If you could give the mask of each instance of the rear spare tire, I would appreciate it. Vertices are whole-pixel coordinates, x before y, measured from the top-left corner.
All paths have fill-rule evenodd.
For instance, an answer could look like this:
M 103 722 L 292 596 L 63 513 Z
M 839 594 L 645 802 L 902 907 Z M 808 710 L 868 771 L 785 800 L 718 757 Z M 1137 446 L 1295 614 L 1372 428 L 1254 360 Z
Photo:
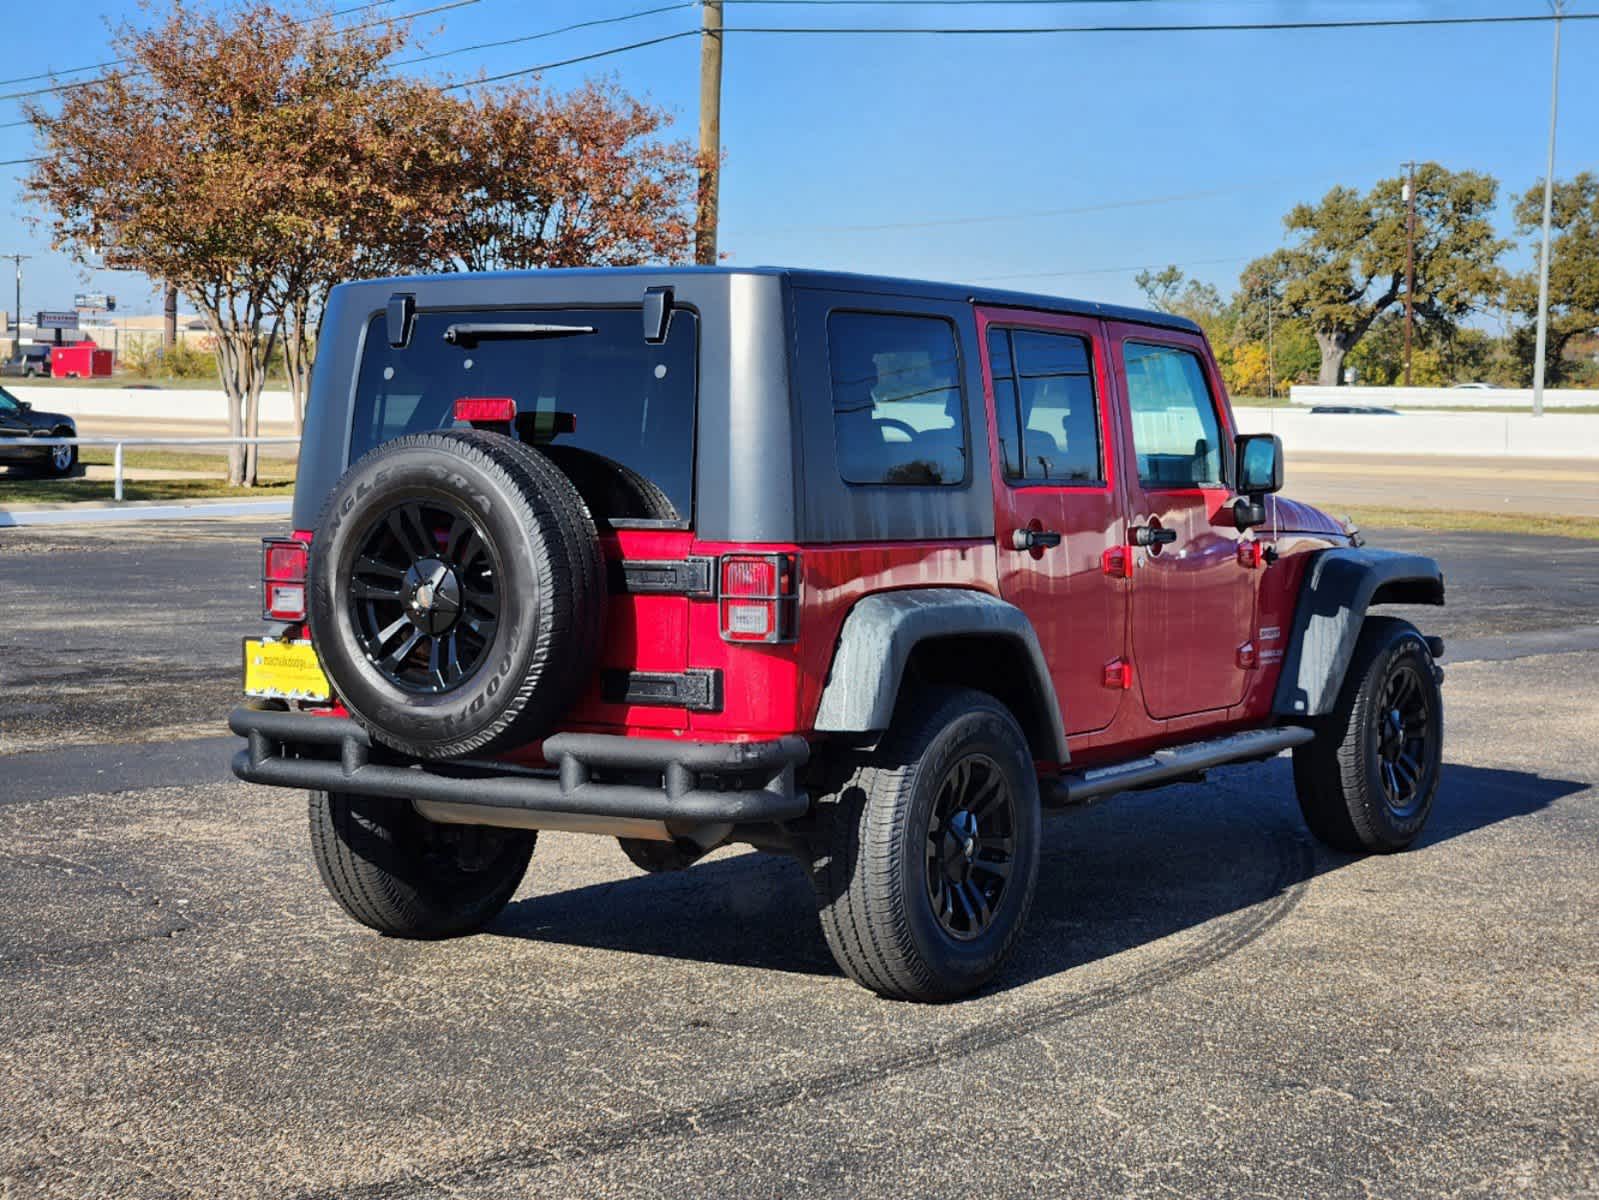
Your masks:
M 604 605 L 604 568 L 593 520 L 570 482 L 540 454 L 502 436 L 472 430 L 410 435 L 379 446 L 350 467 L 327 500 L 315 530 L 308 579 L 308 616 L 319 659 L 339 698 L 376 740 L 415 757 L 431 759 L 491 753 L 535 740 L 577 700 L 597 663 Z

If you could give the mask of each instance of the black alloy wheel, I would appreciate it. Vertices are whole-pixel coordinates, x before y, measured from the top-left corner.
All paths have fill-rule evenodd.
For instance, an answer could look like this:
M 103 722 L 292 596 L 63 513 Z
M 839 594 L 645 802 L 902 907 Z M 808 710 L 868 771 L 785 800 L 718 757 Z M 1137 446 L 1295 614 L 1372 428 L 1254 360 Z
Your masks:
M 1387 677 L 1380 702 L 1374 709 L 1377 757 L 1385 801 L 1395 819 L 1404 820 L 1413 816 L 1422 804 L 1422 789 L 1431 757 L 1429 742 L 1432 726 L 1428 694 L 1414 663 L 1401 663 Z
M 496 551 L 477 522 L 452 497 L 432 496 L 409 500 L 387 510 L 363 532 L 348 594 L 352 621 L 365 658 L 389 681 L 405 691 L 437 694 L 451 691 L 472 677 L 492 646 L 499 616 L 501 572 Z
M 349 468 L 329 495 L 316 524 L 307 577 L 307 616 L 315 651 L 334 692 L 374 739 L 406 755 L 428 760 L 491 754 L 543 737 L 579 698 L 598 663 L 605 608 L 604 562 L 593 521 L 573 485 L 543 455 L 506 437 L 475 431 L 451 430 L 404 436 L 376 447 Z
M 848 773 L 819 804 L 819 834 L 809 866 L 824 935 L 839 966 L 859 983 L 887 998 L 947 1002 L 975 991 L 994 977 L 1017 942 L 1032 902 L 1038 871 L 1041 820 L 1034 752 L 1013 713 L 994 696 L 971 689 L 927 685 L 901 702 L 887 736 L 873 749 L 853 759 Z
M 1442 676 L 1422 635 L 1406 621 L 1384 616 L 1366 617 L 1333 710 L 1312 720 L 1316 739 L 1293 750 L 1293 773 L 1300 809 L 1312 833 L 1328 847 L 1348 853 L 1391 853 L 1405 849 L 1421 835 L 1437 795 L 1442 774 L 1443 724 Z
M 1011 873 L 1015 842 L 1016 816 L 1014 796 L 999 765 L 986 754 L 973 754 L 952 765 L 939 789 L 931 811 L 927 839 L 926 890 L 936 918 L 945 933 L 965 942 L 979 936 L 990 927 Z

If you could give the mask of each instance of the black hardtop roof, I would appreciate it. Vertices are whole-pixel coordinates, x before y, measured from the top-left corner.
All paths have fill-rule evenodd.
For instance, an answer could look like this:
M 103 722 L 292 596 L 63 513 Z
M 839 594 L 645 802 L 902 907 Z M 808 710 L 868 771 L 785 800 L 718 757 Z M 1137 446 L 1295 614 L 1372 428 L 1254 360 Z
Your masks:
M 479 276 L 493 279 L 524 278 L 552 279 L 607 278 L 630 275 L 648 276 L 654 284 L 675 277 L 754 275 L 786 278 L 797 287 L 915 297 L 1090 316 L 1202 333 L 1198 324 L 1186 318 L 1148 309 L 1034 293 L 961 284 L 818 269 L 765 266 L 739 267 L 715 266 L 644 266 L 640 267 L 573 268 L 485 272 Z M 451 281 L 459 283 L 463 275 L 456 273 L 359 281 L 346 287 L 366 287 Z

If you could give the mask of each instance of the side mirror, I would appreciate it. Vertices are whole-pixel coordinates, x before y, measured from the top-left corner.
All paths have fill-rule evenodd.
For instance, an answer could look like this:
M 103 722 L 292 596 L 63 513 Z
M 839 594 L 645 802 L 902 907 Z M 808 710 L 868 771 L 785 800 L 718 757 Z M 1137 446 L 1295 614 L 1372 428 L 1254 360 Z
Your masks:
M 1236 438 L 1236 491 L 1242 495 L 1253 498 L 1280 491 L 1283 483 L 1283 450 L 1280 438 L 1272 434 L 1245 434 Z
M 1240 494 L 1232 506 L 1234 522 L 1240 532 L 1265 523 L 1266 515 L 1263 496 L 1281 490 L 1283 479 L 1283 453 L 1280 438 L 1271 434 L 1238 435 L 1235 444 L 1236 489 Z

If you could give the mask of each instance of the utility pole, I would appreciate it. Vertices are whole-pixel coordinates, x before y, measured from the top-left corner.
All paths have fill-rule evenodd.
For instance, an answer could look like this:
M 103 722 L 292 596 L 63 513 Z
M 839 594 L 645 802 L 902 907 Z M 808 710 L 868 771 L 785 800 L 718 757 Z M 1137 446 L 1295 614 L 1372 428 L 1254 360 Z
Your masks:
M 701 265 L 715 265 L 718 260 L 717 240 L 719 174 L 721 153 L 720 116 L 723 46 L 723 0 L 703 0 L 703 10 L 699 140 L 701 161 L 699 173 L 698 204 L 695 238 L 695 262 Z
M 22 262 L 29 260 L 32 256 L 18 253 L 0 254 L 0 258 L 14 262 L 15 272 L 15 308 L 12 318 L 13 346 L 13 356 L 19 354 L 21 349 L 21 308 Z
M 1554 14 L 1553 63 L 1546 172 L 1544 183 L 1541 246 L 1539 265 L 1539 285 L 1533 387 L 1533 417 L 1542 417 L 1547 343 L 1549 252 L 1556 139 L 1559 79 L 1561 23 L 1565 0 L 1550 0 Z
M 1405 295 L 1404 386 L 1411 387 L 1412 377 L 1413 304 L 1415 218 L 1415 161 L 1404 164 L 1407 170 L 1407 177 L 1403 189 L 1403 196 L 1407 206 L 1406 229 L 1407 247 L 1406 252 Z
M 1274 400 L 1275 396 L 1275 374 L 1274 329 L 1273 322 L 1274 280 L 1268 279 L 1266 284 L 1267 290 L 1266 296 L 1267 302 L 1268 332 L 1268 398 Z

